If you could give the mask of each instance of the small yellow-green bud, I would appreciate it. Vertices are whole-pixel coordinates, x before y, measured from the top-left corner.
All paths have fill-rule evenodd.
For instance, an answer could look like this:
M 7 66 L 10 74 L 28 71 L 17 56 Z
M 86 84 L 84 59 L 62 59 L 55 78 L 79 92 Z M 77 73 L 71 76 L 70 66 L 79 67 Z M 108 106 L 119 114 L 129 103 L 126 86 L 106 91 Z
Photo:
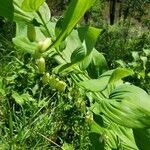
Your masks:
M 56 87 L 57 90 L 61 92 L 64 92 L 67 86 L 67 84 L 63 81 L 59 81 Z
M 38 44 L 38 46 L 39 52 L 43 53 L 43 51 L 44 53 L 51 44 L 51 38 L 47 38 L 43 41 L 40 41 Z
M 49 73 L 45 73 L 42 78 L 43 85 L 44 84 L 48 84 L 49 82 L 50 74 Z
M 90 124 L 93 122 L 93 114 L 89 112 L 87 112 L 85 119 L 86 122 Z
M 28 24 L 27 29 L 27 36 L 30 41 L 33 42 L 36 40 L 36 31 L 34 25 L 30 24 Z
M 42 57 L 38 59 L 37 60 L 36 62 L 39 70 L 40 71 L 38 72 L 43 74 L 45 71 L 45 59 Z
M 59 79 L 52 76 L 50 76 L 49 80 L 49 84 L 52 89 L 56 89 L 56 87 L 59 81 Z

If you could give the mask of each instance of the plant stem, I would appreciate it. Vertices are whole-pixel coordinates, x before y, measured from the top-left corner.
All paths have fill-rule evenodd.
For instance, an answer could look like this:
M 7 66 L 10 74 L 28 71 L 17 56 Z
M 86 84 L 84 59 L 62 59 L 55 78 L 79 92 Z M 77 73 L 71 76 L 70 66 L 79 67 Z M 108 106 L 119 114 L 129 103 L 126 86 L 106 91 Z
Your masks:
M 56 146 L 62 149 L 60 145 L 59 145 L 55 142 L 48 138 L 42 134 L 38 132 L 36 133 L 39 134 L 41 136 L 45 139 L 52 143 Z
M 41 20 L 49 36 L 52 37 L 50 32 L 42 16 L 40 12 L 39 11 L 35 12 L 37 13 Z
M 9 110 L 8 109 L 9 113 L 9 123 L 10 137 L 11 140 L 10 145 L 10 150 L 12 149 L 13 143 L 13 123 L 12 114 L 12 110 L 9 100 L 7 100 L 7 102 Z

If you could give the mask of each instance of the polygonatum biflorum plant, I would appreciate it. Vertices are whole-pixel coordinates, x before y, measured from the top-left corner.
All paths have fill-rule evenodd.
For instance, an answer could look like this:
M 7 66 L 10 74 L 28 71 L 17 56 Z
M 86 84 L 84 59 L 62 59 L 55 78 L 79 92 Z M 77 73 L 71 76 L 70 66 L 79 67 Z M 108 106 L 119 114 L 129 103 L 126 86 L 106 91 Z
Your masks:
M 89 136 L 91 141 L 91 147 L 88 149 L 97 150 L 103 149 L 108 150 L 114 149 L 125 150 L 149 150 L 150 144 L 150 96 L 143 90 L 122 80 L 125 77 L 134 75 L 134 71 L 124 68 L 117 68 L 113 70 L 108 70 L 107 63 L 102 53 L 94 48 L 96 41 L 102 30 L 91 26 L 80 26 L 78 23 L 82 18 L 86 11 L 94 4 L 95 0 L 71 0 L 70 4 L 63 17 L 59 19 L 53 18 L 47 5 L 43 0 L 14 0 L 14 20 L 16 24 L 16 35 L 13 39 L 13 42 L 17 48 L 25 53 L 30 53 L 35 61 L 36 66 L 35 69 L 38 75 L 40 74 L 43 85 L 47 85 L 51 87 L 51 89 L 63 93 L 67 92 L 67 89 L 71 88 L 69 84 L 64 81 L 64 77 L 66 78 L 79 89 L 84 90 L 86 99 L 90 104 L 85 108 L 86 114 L 86 120 L 90 127 L 90 132 Z M 53 67 L 51 72 L 48 70 L 47 61 L 52 59 L 57 65 Z M 76 103 L 78 106 L 82 106 L 82 102 L 79 97 Z

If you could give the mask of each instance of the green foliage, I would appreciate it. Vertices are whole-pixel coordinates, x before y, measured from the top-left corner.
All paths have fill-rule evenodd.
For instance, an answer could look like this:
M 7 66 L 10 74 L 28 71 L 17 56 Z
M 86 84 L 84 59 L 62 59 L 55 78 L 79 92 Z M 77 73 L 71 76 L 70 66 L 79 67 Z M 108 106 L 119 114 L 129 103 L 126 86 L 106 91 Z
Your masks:
M 130 128 L 149 128 L 149 114 L 150 97 L 146 92 L 139 88 L 132 85 L 121 85 L 116 88 L 110 93 L 109 98 L 108 100 L 104 100 L 101 102 L 100 111 L 102 111 L 104 114 L 107 113 L 107 116 L 111 119 L 118 124 L 129 127 Z M 124 122 L 124 120 L 125 118 L 126 122 Z
M 22 4 L 22 9 L 25 11 L 30 12 L 39 10 L 39 7 L 43 4 L 45 0 L 37 0 L 39 1 L 35 0 L 24 0 Z
M 58 34 L 57 39 L 54 43 L 53 46 L 54 47 L 58 45 L 63 41 L 66 36 L 70 34 L 70 33 L 74 27 L 82 17 L 87 10 L 94 4 L 95 0 L 91 1 L 92 0 L 79 0 L 75 1 L 71 1 L 70 6 L 65 14 L 62 25 L 61 25 L 62 27 Z
M 150 109 L 150 97 L 143 89 L 126 82 L 127 78 L 132 78 L 136 73 L 135 69 L 131 67 L 124 67 L 111 70 L 108 70 L 107 62 L 103 54 L 98 51 L 94 48 L 99 34 L 102 48 L 110 44 L 112 52 L 118 46 L 120 47 L 127 42 L 125 38 L 131 39 L 128 36 L 129 28 L 125 26 L 117 27 L 111 26 L 101 34 L 101 29 L 89 26 L 78 26 L 77 24 L 89 8 L 93 5 L 95 1 L 88 0 L 72 0 L 63 18 L 59 20 L 51 18 L 48 7 L 44 1 L 24 1 L 21 7 L 19 0 L 14 0 L 15 9 L 16 35 L 13 40 L 17 50 L 16 55 L 8 54 L 12 56 L 10 60 L 4 59 L 5 61 L 0 60 L 3 64 L 8 62 L 8 65 L 4 65 L 0 75 L 0 96 L 2 99 L 0 107 L 1 112 L 0 132 L 2 136 L 0 138 L 0 147 L 7 149 L 62 149 L 66 150 L 77 149 L 81 150 L 86 149 L 96 150 L 103 149 L 109 150 L 114 149 L 121 149 L 131 150 L 146 149 L 149 147 Z M 139 53 L 133 53 L 134 62 L 140 61 L 144 70 L 147 71 L 147 64 L 149 56 L 149 50 L 144 49 L 140 57 Z M 29 30 L 28 25 L 32 25 L 36 34 L 36 38 L 32 41 L 29 37 Z M 109 35 L 115 34 L 114 37 L 118 37 L 118 33 L 122 35 L 119 41 L 112 40 L 110 43 L 112 37 Z M 124 45 L 122 55 L 130 53 Z M 143 141 L 138 139 L 140 134 L 145 140 L 143 145 Z M 108 40 L 103 37 L 108 34 Z M 120 58 L 119 52 L 115 58 Z M 110 50 L 110 56 L 108 53 L 108 59 L 112 54 Z M 110 67 L 112 62 L 109 59 Z M 130 46 L 134 41 L 130 41 Z M 46 14 L 49 14 L 47 18 Z
M 149 52 L 150 50 L 148 49 L 144 49 L 141 51 L 134 51 L 130 52 L 132 53 L 132 60 L 130 61 L 122 61 L 120 60 L 116 61 L 117 65 L 124 67 L 129 68 L 133 70 L 134 70 L 135 74 L 130 78 L 128 80 L 132 81 L 135 85 L 139 86 L 146 90 L 149 94 L 150 90 L 150 88 L 149 84 L 150 78 L 149 74 L 150 70 L 149 66 L 150 64 L 149 58 L 150 58 Z
M 13 15 L 14 9 L 13 4 L 13 0 L 4 0 L 6 1 L 1 0 L 0 3 L 0 16 L 5 17 L 11 20 L 13 19 Z

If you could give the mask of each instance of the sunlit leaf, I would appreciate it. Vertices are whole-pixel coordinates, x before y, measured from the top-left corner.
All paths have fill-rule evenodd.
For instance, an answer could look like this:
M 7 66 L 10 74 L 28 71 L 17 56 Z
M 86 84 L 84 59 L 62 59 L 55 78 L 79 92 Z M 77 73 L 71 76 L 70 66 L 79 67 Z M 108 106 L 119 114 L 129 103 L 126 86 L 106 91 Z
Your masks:
M 139 53 L 136 51 L 132 51 L 132 56 L 134 60 L 134 61 L 138 61 L 140 58 Z
M 61 148 L 63 150 L 74 150 L 73 145 L 66 143 L 65 142 Z
M 77 48 L 72 54 L 71 57 L 71 63 L 75 63 L 81 61 L 83 58 L 84 60 L 85 55 L 86 57 L 86 52 L 84 48 L 82 47 Z
M 24 0 L 22 4 L 22 9 L 25 11 L 30 12 L 39 10 L 39 7 L 46 1 L 44 0 Z
M 33 42 L 31 43 L 27 38 L 23 37 L 15 37 L 17 38 L 13 38 L 13 42 L 16 46 L 16 47 L 20 49 L 25 53 L 35 54 L 35 51 L 37 47 L 37 44 Z
M 23 105 L 25 101 L 24 100 L 17 92 L 13 91 L 12 96 L 16 103 L 20 105 Z
M 89 64 L 87 71 L 88 69 L 88 73 L 90 76 L 91 77 L 96 79 L 97 78 L 105 71 L 107 70 L 107 63 L 105 57 L 99 52 L 95 49 L 94 49 L 91 54 L 91 58 L 90 65 Z
M 40 18 L 36 12 L 28 12 L 24 11 L 21 7 L 21 5 L 23 1 L 24 0 L 15 0 L 13 1 L 14 5 L 14 19 L 16 22 L 20 21 L 24 22 L 25 25 L 25 22 L 30 22 L 30 24 L 33 20 L 38 24 L 42 24 L 42 22 Z M 42 16 L 43 20 L 47 23 L 50 19 L 51 15 L 48 5 L 44 2 L 39 9 L 39 11 Z
M 105 148 L 114 149 L 120 148 L 120 145 L 123 148 L 128 150 L 133 149 L 138 150 L 138 149 L 135 142 L 133 133 L 132 129 L 124 127 L 114 123 L 109 120 L 105 119 L 99 115 L 94 116 L 94 120 L 90 127 L 91 132 L 94 133 L 98 134 L 99 136 L 96 140 L 95 138 L 95 142 L 99 143 L 99 147 L 103 142 Z M 99 150 L 98 145 L 95 148 L 95 145 L 93 145 L 93 149 Z M 91 140 L 93 141 L 92 138 Z
M 85 81 L 80 82 L 79 85 L 90 91 L 96 92 L 105 90 L 108 84 L 108 82 L 113 71 L 110 71 L 106 72 L 99 77 L 99 79 L 93 79 Z
M 53 47 L 57 47 L 66 37 L 67 36 L 69 35 L 72 30 L 78 22 L 83 16 L 88 9 L 95 3 L 95 0 L 72 0 L 66 13 L 65 14 L 64 19 L 62 24 L 62 28 L 60 31 L 59 29 L 59 33 L 55 42 L 53 45 Z
M 132 70 L 124 68 L 118 68 L 114 70 L 110 78 L 109 83 L 113 83 L 125 77 L 132 75 L 134 72 Z
M 98 36 L 101 31 L 102 30 L 92 27 L 83 27 L 82 30 L 78 31 L 78 35 L 80 38 L 80 43 L 82 43 L 80 47 L 78 47 L 74 50 L 73 51 L 71 55 L 71 60 L 70 60 L 71 62 L 67 64 L 66 64 L 60 68 L 58 72 L 62 72 L 63 71 L 69 67 L 71 67 L 75 65 L 78 65 L 88 57 L 91 53 L 94 47 Z M 82 36 L 85 35 L 87 36 Z
M 100 110 L 108 117 L 115 122 L 121 125 L 131 128 L 139 128 L 150 127 L 150 96 L 143 90 L 135 86 L 131 85 L 121 85 L 114 89 L 109 96 L 109 99 L 107 99 L 100 101 Z

